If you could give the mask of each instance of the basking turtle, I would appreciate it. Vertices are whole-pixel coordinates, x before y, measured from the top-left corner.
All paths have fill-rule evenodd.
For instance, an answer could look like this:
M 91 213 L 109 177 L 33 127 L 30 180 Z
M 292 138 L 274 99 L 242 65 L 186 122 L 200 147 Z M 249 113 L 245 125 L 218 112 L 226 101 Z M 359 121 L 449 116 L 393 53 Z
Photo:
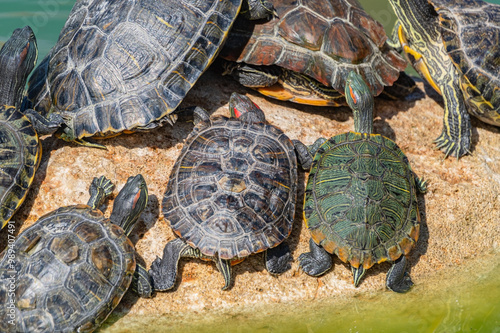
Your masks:
M 59 122 L 52 122 L 41 117 L 31 109 L 21 113 L 19 108 L 24 94 L 27 77 L 35 65 L 38 53 L 36 39 L 30 27 L 27 26 L 21 29 L 16 29 L 0 51 L 0 224 L 2 228 L 6 225 L 25 199 L 28 190 L 33 180 L 35 172 L 39 165 L 41 156 L 41 146 L 36 131 L 31 122 L 43 123 L 45 128 L 58 126 Z
M 299 263 L 304 272 L 313 276 L 321 275 L 331 268 L 333 263 L 330 254 L 334 253 L 343 261 L 350 264 L 354 277 L 354 284 L 357 286 L 366 270 L 375 264 L 388 260 L 394 263 L 387 276 L 387 288 L 397 292 L 405 292 L 413 285 L 406 271 L 407 261 L 405 257 L 418 239 L 420 224 L 420 218 L 417 202 L 417 191 L 426 192 L 426 184 L 414 175 L 407 158 L 394 142 L 380 135 L 372 134 L 373 126 L 373 99 L 368 88 L 360 76 L 351 71 L 346 81 L 346 98 L 354 113 L 355 131 L 338 135 L 327 140 L 319 139 L 309 148 L 295 142 L 302 165 L 306 167 L 312 165 L 305 192 L 304 213 L 305 222 L 311 233 L 310 252 L 299 255 Z
M 86 137 L 108 137 L 124 132 L 153 129 L 165 122 L 173 123 L 176 118 L 173 112 L 200 76 L 213 61 L 244 1 L 252 18 L 265 17 L 273 14 L 272 5 L 265 1 L 234 0 L 178 1 L 78 0 L 75 4 L 56 44 L 35 70 L 29 82 L 28 104 L 45 117 L 52 113 L 62 115 L 64 122 L 55 133 L 65 140 L 87 145 Z
M 397 29 L 400 42 L 409 61 L 421 76 L 439 93 L 443 96 L 445 109 L 442 134 L 435 141 L 445 154 L 460 157 L 469 152 L 471 143 L 471 125 L 469 113 L 489 124 L 500 126 L 500 67 L 498 63 L 500 56 L 500 6 L 479 0 L 458 0 L 454 1 L 436 0 L 389 0 L 396 13 L 399 25 Z
M 60 208 L 42 217 L 19 235 L 0 261 L 0 302 L 11 306 L 3 306 L 0 310 L 0 331 L 8 332 L 91 332 L 101 324 L 118 304 L 130 285 L 135 271 L 135 288 L 141 296 L 151 296 L 152 288 L 147 271 L 136 264 L 134 247 L 128 236 L 146 205 L 148 196 L 146 185 L 142 175 L 128 178 L 127 183 L 116 198 L 110 218 L 105 218 L 102 212 L 97 209 L 112 191 L 113 185 L 104 177 L 94 179 L 89 190 L 91 197 L 87 205 L 77 205 Z M 11 284 L 15 285 L 15 297 L 9 289 Z
M 283 0 L 276 0 L 272 2 L 278 15 L 267 22 L 251 21 L 241 17 L 235 23 L 221 52 L 221 57 L 232 62 L 224 64 L 226 73 L 230 73 L 243 85 L 254 88 L 266 96 L 304 104 L 337 106 L 346 104 L 343 95 L 346 75 L 353 70 L 361 74 L 374 96 L 379 95 L 386 86 L 391 86 L 406 67 L 406 61 L 386 43 L 388 39 L 382 25 L 374 20 L 365 12 L 357 1 L 345 0 L 322 0 L 312 1 L 300 0 L 292 2 Z M 410 79 L 402 73 L 404 81 Z
M 195 127 L 185 143 L 180 155 L 173 168 L 163 202 L 162 209 L 173 230 L 179 237 L 166 244 L 162 259 L 158 258 L 153 262 L 149 272 L 153 278 L 155 290 L 167 290 L 173 287 L 176 279 L 178 262 L 181 257 L 190 257 L 214 260 L 225 281 L 224 290 L 229 288 L 231 280 L 231 264 L 235 264 L 251 254 L 266 251 L 266 269 L 273 274 L 280 274 L 289 268 L 290 255 L 288 246 L 283 242 L 291 232 L 295 209 L 297 181 L 296 157 L 293 144 L 281 130 L 265 122 L 264 112 L 244 96 L 233 93 L 229 102 L 232 118 L 220 117 L 210 119 L 207 113 L 199 108 L 195 113 Z

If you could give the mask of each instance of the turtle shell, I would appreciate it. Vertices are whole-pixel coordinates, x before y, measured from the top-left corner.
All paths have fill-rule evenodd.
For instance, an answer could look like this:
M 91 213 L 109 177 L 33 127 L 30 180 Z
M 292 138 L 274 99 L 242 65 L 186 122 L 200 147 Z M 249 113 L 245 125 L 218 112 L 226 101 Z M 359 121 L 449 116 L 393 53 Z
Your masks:
M 0 106 L 0 224 L 3 228 L 22 203 L 33 180 L 35 172 L 39 165 L 41 154 L 41 147 L 37 134 L 28 118 L 23 115 L 18 109 L 12 106 Z
M 120 132 L 156 128 L 176 108 L 199 77 L 213 60 L 240 8 L 241 0 L 171 1 L 79 0 L 75 4 L 55 46 L 35 70 L 29 82 L 28 98 L 31 106 L 45 116 L 52 112 L 60 113 L 76 139 L 91 136 L 110 136 Z
M 0 331 L 5 332 L 56 332 L 91 332 L 103 322 L 119 302 L 130 285 L 135 267 L 134 247 L 121 228 L 113 224 L 99 211 L 84 205 L 78 205 L 61 208 L 44 216 L 18 236 L 13 244 L 10 244 L 0 262 L 0 301 L 4 304 L 15 304 L 15 309 L 3 307 L 0 311 Z M 9 314 L 14 312 L 17 326 L 9 325 Z M 13 281 L 15 286 L 15 298 L 10 296 Z M 10 277 L 15 276 L 14 282 Z
M 500 47 L 498 43 L 500 39 L 500 6 L 478 0 L 464 0 L 454 1 L 430 0 L 439 15 L 441 35 L 447 52 L 461 75 L 461 86 L 469 106 L 469 112 L 483 121 L 500 127 L 500 67 L 498 63 L 500 56 Z
M 163 202 L 163 214 L 170 224 L 175 233 L 193 247 L 197 248 L 206 256 L 212 257 L 217 255 L 224 259 L 243 258 L 276 246 L 282 242 L 291 232 L 295 209 L 297 180 L 297 165 L 294 147 L 288 137 L 279 129 L 266 123 L 246 123 L 234 118 L 218 117 L 206 122 L 199 123 L 187 139 L 180 155 L 173 168 Z
M 335 136 L 322 145 L 315 156 L 305 192 L 304 215 L 313 240 L 330 253 L 334 253 L 343 261 L 356 268 L 362 265 L 366 270 L 376 263 L 388 260 L 392 261 L 409 252 L 418 239 L 420 220 L 417 203 L 415 178 L 405 155 L 394 142 L 380 135 L 349 132 Z
M 385 86 L 391 86 L 406 66 L 405 60 L 386 43 L 387 37 L 381 24 L 371 18 L 356 0 L 277 0 L 272 2 L 278 15 L 268 22 L 252 22 L 240 17 L 236 22 L 221 53 L 222 57 L 231 61 L 242 62 L 253 65 L 275 65 L 304 74 L 343 93 L 347 74 L 353 70 L 361 74 L 375 96 L 380 94 Z

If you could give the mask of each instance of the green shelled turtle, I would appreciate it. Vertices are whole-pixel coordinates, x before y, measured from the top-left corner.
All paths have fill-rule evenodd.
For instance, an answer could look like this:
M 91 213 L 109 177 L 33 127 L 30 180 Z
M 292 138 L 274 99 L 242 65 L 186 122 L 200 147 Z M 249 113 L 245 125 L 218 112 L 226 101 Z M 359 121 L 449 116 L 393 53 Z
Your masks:
M 310 252 L 301 254 L 299 260 L 300 267 L 309 275 L 318 276 L 330 269 L 333 264 L 331 254 L 337 255 L 342 261 L 350 264 L 354 278 L 354 285 L 358 285 L 365 271 L 377 263 L 389 261 L 394 263 L 387 276 L 387 288 L 397 292 L 405 292 L 411 287 L 412 282 L 406 270 L 407 261 L 406 256 L 417 242 L 420 226 L 420 218 L 417 200 L 417 193 L 426 191 L 425 183 L 417 178 L 411 168 L 407 158 L 397 145 L 388 138 L 373 133 L 373 98 L 363 79 L 352 71 L 346 81 L 345 96 L 354 113 L 354 132 L 340 134 L 329 139 L 318 139 L 310 148 L 296 142 L 299 158 L 304 168 L 312 165 L 306 187 L 304 206 L 304 218 L 311 235 Z

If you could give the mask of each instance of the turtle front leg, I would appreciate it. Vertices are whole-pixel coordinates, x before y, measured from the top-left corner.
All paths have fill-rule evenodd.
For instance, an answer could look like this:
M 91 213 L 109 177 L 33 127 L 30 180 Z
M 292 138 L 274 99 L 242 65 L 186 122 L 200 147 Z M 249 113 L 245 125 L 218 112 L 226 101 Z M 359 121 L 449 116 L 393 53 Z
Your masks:
M 395 292 L 401 293 L 405 293 L 410 289 L 413 283 L 407 271 L 407 261 L 405 255 L 403 255 L 396 260 L 392 266 L 387 274 L 386 284 L 387 288 Z
M 291 253 L 288 245 L 286 242 L 282 242 L 277 246 L 273 248 L 268 249 L 265 253 L 266 268 L 268 272 L 274 275 L 278 275 L 285 272 L 291 268 L 290 261 L 291 257 Z
M 319 276 L 323 274 L 330 269 L 333 265 L 333 260 L 330 254 L 320 246 L 316 244 L 312 238 L 311 238 L 309 242 L 310 252 L 302 253 L 298 258 L 300 266 L 305 273 L 312 276 Z
M 146 268 L 141 265 L 137 263 L 135 272 L 134 273 L 131 284 L 131 289 L 135 292 L 141 297 L 148 298 L 152 297 L 153 291 L 154 291 L 153 282 L 151 277 Z
M 299 161 L 301 165 L 304 170 L 309 171 L 312 165 L 313 160 L 315 155 L 323 143 L 327 141 L 325 138 L 318 138 L 313 144 L 309 146 L 305 146 L 303 143 L 298 140 L 293 140 L 293 142 Z
M 443 122 L 443 129 L 442 133 L 435 141 L 437 147 L 444 151 L 446 157 L 450 155 L 458 158 L 470 152 L 471 140 L 471 120 L 465 104 L 464 97 L 459 86 L 450 79 L 448 83 L 441 86 L 441 90 L 444 101 L 444 106 L 445 112 Z
M 153 262 L 149 271 L 149 273 L 153 281 L 153 286 L 155 290 L 163 291 L 168 290 L 173 288 L 177 277 L 178 263 L 181 257 L 186 257 L 197 258 L 201 257 L 201 253 L 198 249 L 194 249 L 183 240 L 179 238 L 171 241 L 166 244 L 163 253 L 163 258 L 156 258 Z
M 29 119 L 36 131 L 39 136 L 43 135 L 47 135 L 54 134 L 64 123 L 63 116 L 54 113 L 50 114 L 48 118 L 46 118 L 34 110 L 32 109 L 28 109 L 23 111 L 23 112 Z

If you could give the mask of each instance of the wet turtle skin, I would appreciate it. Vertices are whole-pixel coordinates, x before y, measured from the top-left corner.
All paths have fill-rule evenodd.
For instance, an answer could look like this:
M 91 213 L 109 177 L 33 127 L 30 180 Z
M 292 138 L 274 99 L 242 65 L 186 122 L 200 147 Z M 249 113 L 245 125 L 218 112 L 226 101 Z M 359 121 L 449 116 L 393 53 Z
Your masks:
M 173 112 L 199 77 L 212 62 L 240 10 L 242 0 L 173 1 L 79 0 L 75 4 L 56 44 L 35 70 L 29 81 L 28 100 L 27 106 L 31 106 L 44 116 L 54 113 L 60 114 L 66 122 L 57 130 L 62 139 L 86 144 L 80 139 L 91 136 L 112 136 L 122 132 L 153 129 L 165 121 L 172 123 L 175 119 Z
M 387 36 L 382 25 L 374 20 L 365 12 L 357 1 L 349 0 L 328 0 L 310 1 L 300 0 L 292 1 L 278 0 L 272 2 L 278 15 L 268 22 L 249 21 L 241 17 L 235 23 L 221 52 L 221 57 L 235 62 L 259 66 L 277 66 L 293 72 L 303 74 L 301 79 L 292 74 L 286 74 L 293 81 L 307 81 L 305 82 L 291 82 L 292 85 L 311 85 L 323 96 L 322 90 L 332 87 L 340 98 L 343 93 L 347 74 L 353 70 L 359 73 L 367 83 L 373 95 L 379 95 L 386 86 L 392 86 L 406 66 L 406 61 L 393 49 L 386 44 Z M 274 76 L 273 69 L 264 70 L 268 76 Z M 346 104 L 342 99 L 338 104 Z M 273 92 L 269 92 L 273 98 Z

